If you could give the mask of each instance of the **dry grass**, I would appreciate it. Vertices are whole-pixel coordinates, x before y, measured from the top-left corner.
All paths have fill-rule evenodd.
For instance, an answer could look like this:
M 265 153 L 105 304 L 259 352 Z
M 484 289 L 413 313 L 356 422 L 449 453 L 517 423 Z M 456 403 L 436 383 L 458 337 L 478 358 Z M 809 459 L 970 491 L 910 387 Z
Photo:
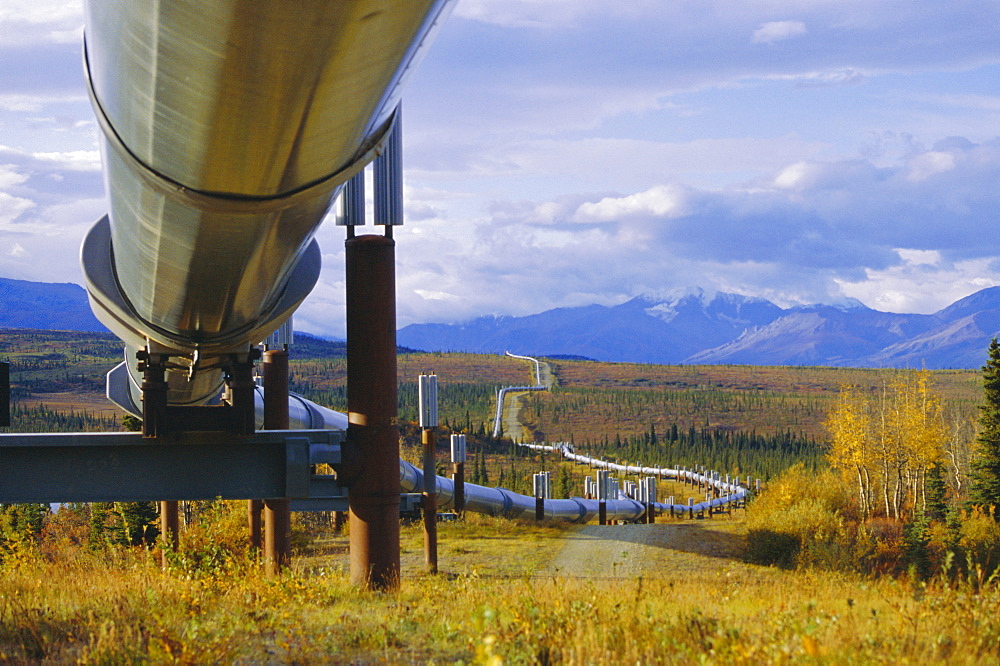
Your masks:
M 19 400 L 23 408 L 43 407 L 62 413 L 81 413 L 85 412 L 99 418 L 109 418 L 118 421 L 124 416 L 125 412 L 109 401 L 103 393 L 81 392 L 55 392 L 36 394 Z
M 744 564 L 729 546 L 741 538 L 741 520 L 686 521 L 694 535 L 650 558 L 641 575 L 624 579 L 533 576 L 556 553 L 567 528 L 479 518 L 441 525 L 441 576 L 422 575 L 414 563 L 404 564 L 404 578 L 398 593 L 364 593 L 348 584 L 342 556 L 300 557 L 294 569 L 277 578 L 265 578 L 256 562 L 237 557 L 211 576 L 178 569 L 163 573 L 155 563 L 155 554 L 139 550 L 93 554 L 81 549 L 49 560 L 22 546 L 7 550 L 0 572 L 0 659 L 20 663 L 216 663 L 428 663 L 432 662 L 531 663 L 775 663 L 819 661 L 823 663 L 968 663 L 997 660 L 1000 637 L 1000 595 L 995 587 L 967 582 L 922 584 L 824 572 L 792 572 Z M 419 548 L 419 528 L 403 529 L 406 552 Z

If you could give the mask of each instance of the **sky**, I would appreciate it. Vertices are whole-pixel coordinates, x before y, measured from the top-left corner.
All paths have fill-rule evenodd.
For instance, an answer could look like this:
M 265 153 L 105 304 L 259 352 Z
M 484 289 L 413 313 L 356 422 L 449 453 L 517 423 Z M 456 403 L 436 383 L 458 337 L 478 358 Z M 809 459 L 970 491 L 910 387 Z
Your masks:
M 859 301 L 880 311 L 928 313 L 987 286 L 1000 285 L 1000 236 L 995 232 L 1000 190 L 1000 2 L 989 1 L 885 0 L 460 0 L 404 93 L 405 226 L 396 231 L 398 323 L 459 322 L 483 315 L 526 315 L 557 307 L 620 303 L 640 295 L 664 298 L 695 287 L 767 298 L 781 305 Z M 77 257 L 83 234 L 106 210 L 95 123 L 84 86 L 80 52 L 83 19 L 81 2 L 0 0 L 0 278 L 83 283 Z M 343 229 L 326 222 L 316 234 L 325 257 L 320 282 L 295 316 L 295 329 L 332 336 L 344 335 Z

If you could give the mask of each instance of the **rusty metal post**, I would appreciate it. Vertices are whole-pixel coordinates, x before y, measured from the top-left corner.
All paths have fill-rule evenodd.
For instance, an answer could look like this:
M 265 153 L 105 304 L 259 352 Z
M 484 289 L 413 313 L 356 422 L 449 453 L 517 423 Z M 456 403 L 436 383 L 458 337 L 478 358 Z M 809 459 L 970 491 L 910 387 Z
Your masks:
M 276 575 L 290 563 L 291 522 L 290 500 L 273 498 L 263 500 L 264 544 L 264 553 L 265 565 L 268 575 Z
M 397 386 L 394 240 L 385 236 L 363 235 L 346 240 L 347 382 L 349 422 L 347 443 L 354 460 L 349 489 L 349 516 L 351 579 L 356 584 L 375 589 L 390 589 L 398 587 L 400 566 L 399 529 L 399 450 L 397 416 Z
M 287 430 L 289 425 L 288 404 L 288 352 L 282 348 L 264 352 L 262 368 L 264 395 L 264 428 L 271 430 Z M 264 545 L 264 557 L 268 574 L 275 575 L 290 562 L 291 550 L 290 523 L 291 525 L 290 500 L 271 498 L 263 501 Z
M 422 430 L 424 484 L 422 496 L 425 567 L 428 573 L 438 573 L 437 533 L 436 477 L 435 470 L 435 436 L 433 428 L 428 427 Z
M 10 402 L 9 362 L 0 362 L 0 427 L 8 427 L 11 425 Z
M 255 551 L 260 552 L 262 545 L 262 520 L 263 500 L 257 499 L 247 500 L 248 516 L 248 523 L 249 547 Z
M 335 533 L 339 534 L 343 531 L 343 527 L 346 519 L 346 512 L 340 511 L 333 511 L 332 514 L 332 528 Z
M 463 515 L 465 503 L 465 494 L 464 485 L 465 479 L 464 468 L 465 462 L 455 462 L 453 465 L 453 472 L 452 476 L 454 491 L 454 510 L 459 516 Z
M 466 443 L 466 436 L 463 434 L 452 434 L 450 438 L 451 459 L 452 465 L 453 495 L 453 504 L 455 512 L 460 518 L 464 511 L 465 501 L 465 491 L 464 487 L 465 481 L 464 466 L 467 458 Z
M 164 569 L 168 563 L 168 552 L 173 552 L 177 550 L 179 543 L 179 514 L 178 510 L 179 502 L 175 501 L 160 501 L 160 508 L 161 554 L 161 563 Z

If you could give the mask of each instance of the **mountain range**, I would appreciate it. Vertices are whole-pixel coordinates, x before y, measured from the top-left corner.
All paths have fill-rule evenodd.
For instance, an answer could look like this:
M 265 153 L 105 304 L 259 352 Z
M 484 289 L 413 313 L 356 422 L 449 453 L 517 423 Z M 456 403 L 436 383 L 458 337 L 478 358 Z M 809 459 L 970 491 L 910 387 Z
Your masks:
M 584 358 L 603 361 L 672 364 L 812 365 L 866 367 L 976 368 L 984 364 L 990 338 L 1000 335 L 1000 287 L 991 287 L 974 293 L 933 314 L 904 314 L 875 311 L 854 300 L 842 305 L 809 305 L 784 308 L 762 298 L 695 289 L 659 296 L 641 296 L 616 306 L 594 305 L 555 309 L 528 316 L 488 316 L 457 324 L 413 324 L 398 330 L 397 344 L 413 349 L 489 353 L 510 352 L 538 356 Z M 74 284 L 52 284 L 0 278 L 0 328 L 106 331 L 91 313 L 84 289 Z
M 880 312 L 853 300 L 843 305 L 811 305 L 783 308 L 765 299 L 696 289 L 661 297 L 640 296 L 617 306 L 591 306 L 555 309 L 526 317 L 482 317 L 460 324 L 413 324 L 398 331 L 398 344 L 426 350 L 501 353 L 506 350 L 530 355 L 583 357 L 603 361 L 675 364 L 812 365 L 861 367 L 976 368 L 984 364 L 990 338 L 1000 335 L 1000 287 L 991 287 L 970 295 L 933 314 L 905 314 Z
M 86 291 L 78 285 L 71 283 L 46 283 L 0 278 L 0 328 L 17 328 L 51 330 L 67 330 L 95 332 L 108 330 L 94 316 L 90 307 Z

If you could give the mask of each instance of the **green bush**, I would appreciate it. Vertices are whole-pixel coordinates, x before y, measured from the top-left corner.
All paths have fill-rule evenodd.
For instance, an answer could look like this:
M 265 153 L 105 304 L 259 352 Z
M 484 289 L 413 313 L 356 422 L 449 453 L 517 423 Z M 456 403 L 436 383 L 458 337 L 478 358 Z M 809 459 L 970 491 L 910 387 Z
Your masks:
M 829 470 L 815 474 L 806 471 L 803 465 L 795 465 L 772 482 L 764 493 L 749 505 L 747 513 L 747 542 L 746 559 L 753 563 L 791 567 L 799 565 L 839 568 L 850 564 L 850 535 L 845 526 L 844 513 L 850 509 L 850 498 L 838 475 Z

